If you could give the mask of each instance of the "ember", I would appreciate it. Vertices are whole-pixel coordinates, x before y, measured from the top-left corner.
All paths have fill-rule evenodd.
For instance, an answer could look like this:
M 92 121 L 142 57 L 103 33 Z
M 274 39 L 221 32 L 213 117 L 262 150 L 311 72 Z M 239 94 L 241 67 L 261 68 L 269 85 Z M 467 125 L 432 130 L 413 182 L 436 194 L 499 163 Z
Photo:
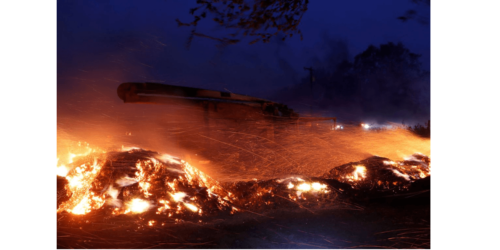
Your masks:
M 160 215 L 168 211 L 168 217 L 173 215 L 185 219 L 191 218 L 184 211 L 194 212 L 198 216 L 205 214 L 233 214 L 242 208 L 246 210 L 261 211 L 264 206 L 269 208 L 278 206 L 285 201 L 282 197 L 287 197 L 294 202 L 306 202 L 310 208 L 319 205 L 308 201 L 323 199 L 334 200 L 340 191 L 347 188 L 340 183 L 349 184 L 353 192 L 366 188 L 372 190 L 408 190 L 414 180 L 422 179 L 430 175 L 430 161 L 426 156 L 418 154 L 411 157 L 412 161 L 394 162 L 385 158 L 373 157 L 361 162 L 344 165 L 333 169 L 321 179 L 294 177 L 264 181 L 241 182 L 222 185 L 186 162 L 175 157 L 131 147 L 129 151 L 111 152 L 107 154 L 91 155 L 95 159 L 91 162 L 86 162 L 68 172 L 66 190 L 68 199 L 59 205 L 58 212 L 66 211 L 75 214 L 84 214 L 100 209 L 105 205 L 115 207 L 111 212 L 113 215 L 149 213 L 150 208 L 154 208 L 155 214 Z M 118 189 L 112 185 L 118 184 Z
M 131 211 L 133 213 L 141 213 L 145 212 L 149 209 L 150 205 L 148 201 L 136 198 L 134 199 L 132 199 L 127 205 L 127 209 L 125 213 L 127 213 L 127 211 Z
M 396 193 L 414 195 L 415 191 L 422 192 L 419 180 L 430 175 L 430 159 L 423 155 L 414 155 L 406 161 L 399 162 L 379 157 L 372 157 L 360 162 L 354 162 L 334 168 L 320 178 L 315 177 L 295 176 L 284 178 L 220 183 L 185 161 L 175 157 L 137 148 L 128 150 L 111 151 L 105 154 L 94 152 L 86 156 L 75 157 L 73 165 L 78 164 L 66 174 L 65 194 L 57 194 L 66 198 L 58 200 L 58 214 L 67 213 L 85 217 L 84 223 L 95 222 L 100 219 L 132 220 L 136 230 L 144 230 L 160 226 L 190 223 L 211 223 L 227 216 L 237 216 L 245 213 L 267 218 L 272 211 L 295 208 L 311 214 L 316 214 L 326 209 L 339 208 L 362 210 L 363 208 L 351 202 L 356 199 L 373 199 Z

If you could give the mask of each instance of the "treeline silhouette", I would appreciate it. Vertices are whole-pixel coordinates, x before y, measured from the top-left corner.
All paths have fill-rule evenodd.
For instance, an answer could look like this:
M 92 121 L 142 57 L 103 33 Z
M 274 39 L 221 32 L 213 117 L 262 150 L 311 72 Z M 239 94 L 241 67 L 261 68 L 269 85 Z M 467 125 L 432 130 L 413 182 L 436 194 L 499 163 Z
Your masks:
M 430 138 L 430 120 L 427 121 L 425 125 L 418 124 L 413 126 L 408 126 L 407 129 L 415 134 L 426 138 Z
M 371 45 L 363 52 L 355 56 L 353 61 L 349 61 L 347 52 L 338 50 L 347 50 L 347 45 L 336 45 L 337 51 L 333 51 L 324 62 L 314 65 L 314 80 L 311 87 L 310 77 L 304 77 L 297 85 L 280 90 L 272 98 L 288 104 L 306 104 L 320 110 L 342 111 L 346 113 L 354 113 L 361 117 L 382 117 L 390 120 L 413 119 L 417 120 L 428 119 L 430 114 L 430 73 L 422 69 L 419 59 L 420 55 L 411 52 L 402 44 L 387 43 L 377 47 Z

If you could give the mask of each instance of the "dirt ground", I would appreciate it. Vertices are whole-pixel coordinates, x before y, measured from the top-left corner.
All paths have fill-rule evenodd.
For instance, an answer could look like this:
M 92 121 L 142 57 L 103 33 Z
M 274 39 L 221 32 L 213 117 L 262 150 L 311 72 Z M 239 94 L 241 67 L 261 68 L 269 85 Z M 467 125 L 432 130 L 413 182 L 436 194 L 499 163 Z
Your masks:
M 58 214 L 57 248 L 205 248 L 430 248 L 430 192 L 410 197 L 357 201 L 346 206 L 313 211 L 305 209 L 276 209 L 263 214 L 244 212 L 226 217 L 213 218 L 198 223 L 187 221 L 172 221 L 163 225 L 147 226 L 148 216 L 134 215 L 125 215 L 95 219 L 103 214 L 93 213 L 83 216 L 76 216 L 66 213 Z

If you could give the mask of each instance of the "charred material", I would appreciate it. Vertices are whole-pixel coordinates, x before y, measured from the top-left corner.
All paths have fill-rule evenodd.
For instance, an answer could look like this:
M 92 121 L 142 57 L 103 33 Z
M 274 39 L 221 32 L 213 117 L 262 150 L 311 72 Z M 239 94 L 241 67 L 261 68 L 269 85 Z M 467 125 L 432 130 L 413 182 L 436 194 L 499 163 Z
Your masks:
M 389 159 L 375 156 L 359 162 L 350 163 L 334 168 L 320 178 L 314 177 L 293 177 L 258 181 L 219 183 L 181 159 L 167 155 L 161 155 L 155 152 L 139 149 L 131 149 L 121 152 L 108 152 L 104 160 L 93 160 L 94 164 L 101 162 L 103 167 L 91 169 L 83 169 L 95 174 L 94 179 L 82 179 L 82 168 L 93 162 L 77 162 L 76 167 L 69 171 L 66 182 L 61 178 L 60 185 L 65 185 L 65 191 L 58 187 L 58 211 L 84 214 L 88 211 L 103 209 L 114 215 L 141 213 L 156 214 L 160 217 L 188 220 L 195 220 L 204 216 L 226 215 L 244 211 L 260 213 L 283 207 L 296 207 L 308 210 L 325 208 L 336 205 L 338 200 L 356 200 L 367 198 L 377 198 L 389 195 L 410 195 L 416 192 L 428 191 L 428 185 L 423 184 L 429 179 L 429 158 L 422 155 L 413 155 L 410 160 L 395 163 Z M 133 202 L 144 202 L 144 208 L 137 210 Z M 102 205 L 96 206 L 93 201 L 101 201 Z M 84 189 L 74 187 L 84 186 Z
M 374 157 L 358 162 L 347 164 L 333 169 L 320 178 L 300 176 L 258 181 L 219 183 L 180 158 L 137 148 L 130 148 L 117 151 L 88 155 L 74 161 L 65 179 L 58 176 L 58 247 L 65 248 L 79 247 L 102 248 L 145 248 L 186 247 L 195 248 L 211 246 L 220 248 L 245 247 L 267 248 L 276 242 L 284 246 L 305 247 L 309 245 L 293 245 L 302 241 L 329 248 L 363 247 L 369 242 L 405 248 L 412 247 L 425 247 L 429 244 L 428 207 L 420 203 L 408 209 L 395 209 L 393 201 L 411 201 L 417 193 L 427 192 L 429 185 L 429 177 L 411 179 L 407 182 L 383 169 L 400 166 L 402 171 L 419 163 L 422 168 L 430 165 L 430 159 L 421 155 L 415 155 L 406 161 L 395 163 L 386 158 Z M 383 180 L 400 180 L 402 188 L 381 188 L 372 182 Z M 296 239 L 279 237 L 271 238 L 276 232 L 286 232 L 290 237 L 298 232 L 309 236 Z M 342 239 L 338 240 L 320 234 L 333 230 Z M 399 228 L 408 221 L 415 221 L 410 225 L 405 224 L 405 230 L 388 235 L 395 227 Z M 399 233 L 413 237 L 410 242 L 399 242 Z M 359 230 L 351 223 L 359 223 L 372 228 Z M 370 236 L 364 239 L 351 238 L 353 233 Z M 367 172 L 357 172 L 357 179 L 353 177 L 361 163 Z M 92 173 L 94 178 L 85 179 L 85 171 Z M 101 199 L 104 203 L 98 207 L 92 201 Z M 399 217 L 392 219 L 396 210 L 403 211 Z M 234 237 L 246 244 L 238 245 Z M 375 234 L 382 234 L 375 239 L 369 239 Z M 259 238 L 244 238 L 255 235 Z M 309 233 L 321 229 L 317 234 Z M 263 245 L 253 245 L 256 241 Z M 382 201 L 375 203 L 370 200 Z
M 376 156 L 357 162 L 352 162 L 332 169 L 323 175 L 322 178 L 334 179 L 340 182 L 348 184 L 357 192 L 356 196 L 366 199 L 378 199 L 382 197 L 402 198 L 411 197 L 416 195 L 430 197 L 430 158 L 421 154 L 414 154 L 409 159 L 398 162 L 391 161 L 390 159 Z

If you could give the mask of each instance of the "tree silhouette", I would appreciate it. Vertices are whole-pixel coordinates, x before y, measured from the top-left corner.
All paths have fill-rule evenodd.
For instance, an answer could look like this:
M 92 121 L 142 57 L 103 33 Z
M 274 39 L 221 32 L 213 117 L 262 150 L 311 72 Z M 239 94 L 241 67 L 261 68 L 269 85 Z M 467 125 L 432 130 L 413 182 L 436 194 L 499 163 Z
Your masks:
M 380 108 L 373 104 L 387 104 L 383 106 L 399 107 L 411 109 L 416 109 L 413 94 L 415 94 L 413 84 L 415 80 L 419 78 L 422 73 L 419 60 L 419 55 L 412 53 L 401 44 L 388 43 L 380 45 L 378 48 L 374 46 L 369 46 L 366 50 L 355 57 L 353 65 L 353 73 L 357 78 L 358 87 L 363 98 L 366 104 L 366 109 L 375 108 Z M 385 100 L 378 100 L 382 95 Z
M 324 91 L 324 95 L 319 95 L 310 103 L 320 107 L 341 107 L 347 110 L 351 108 L 375 115 L 383 113 L 390 117 L 418 115 L 426 116 L 429 111 L 427 107 L 430 100 L 428 100 L 429 86 L 428 79 L 429 73 L 421 69 L 420 55 L 411 52 L 401 44 L 388 43 L 377 46 L 370 45 L 366 50 L 355 56 L 353 61 L 344 60 L 340 62 L 328 63 L 322 67 L 316 64 L 315 75 L 315 87 Z M 304 78 L 301 83 L 291 88 L 280 90 L 275 99 L 291 104 L 301 100 L 307 100 L 309 96 L 308 87 L 309 82 L 308 78 Z
M 234 44 L 239 42 L 245 37 L 252 37 L 251 44 L 261 41 L 265 43 L 269 42 L 271 38 L 281 34 L 283 40 L 296 34 L 302 38 L 302 34 L 298 27 L 302 17 L 307 9 L 308 0 L 254 0 L 252 5 L 243 0 L 197 0 L 197 7 L 190 9 L 190 13 L 194 18 L 192 22 L 186 23 L 176 19 L 179 26 L 184 26 L 193 27 L 187 42 L 188 48 L 195 36 L 207 38 L 219 41 L 223 45 Z M 222 37 L 217 37 L 195 31 L 199 21 L 210 17 L 219 26 L 232 31 L 228 36 Z
M 415 20 L 424 25 L 430 24 L 429 23 L 429 16 L 425 14 L 422 14 L 413 9 L 409 9 L 402 15 L 397 18 L 398 19 L 403 22 L 405 22 L 411 20 Z M 429 7 L 429 11 L 430 9 L 430 0 L 409 0 L 413 3 L 417 5 Z

